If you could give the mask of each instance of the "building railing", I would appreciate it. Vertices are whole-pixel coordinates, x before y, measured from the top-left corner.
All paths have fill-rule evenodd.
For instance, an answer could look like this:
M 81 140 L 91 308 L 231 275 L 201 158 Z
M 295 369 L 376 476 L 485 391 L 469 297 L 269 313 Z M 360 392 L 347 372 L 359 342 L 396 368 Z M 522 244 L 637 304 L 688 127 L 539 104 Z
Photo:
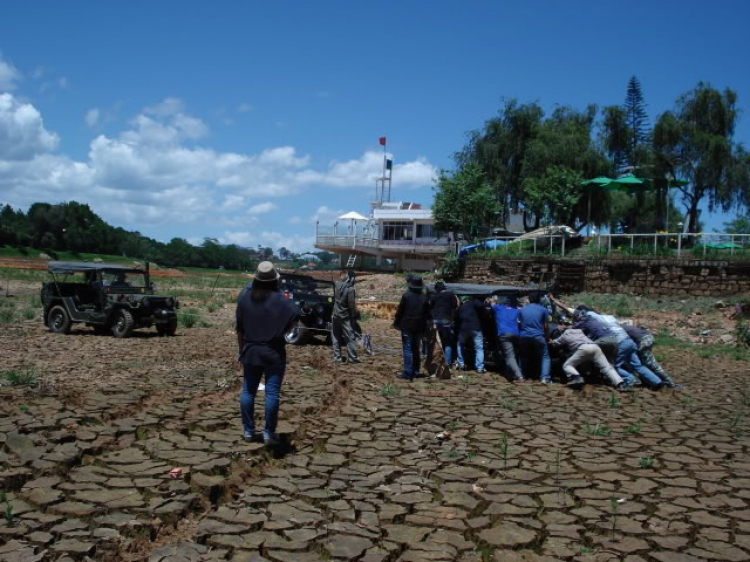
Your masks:
M 319 235 L 316 236 L 316 245 L 325 246 L 346 248 L 367 247 L 373 248 L 393 246 L 412 246 L 433 249 L 441 249 L 447 252 L 452 246 L 446 241 L 402 240 L 384 240 L 367 236 L 337 235 Z
M 664 232 L 641 234 L 598 234 L 590 237 L 576 238 L 558 234 L 540 235 L 534 238 L 520 239 L 516 237 L 495 237 L 491 239 L 502 244 L 492 249 L 488 248 L 483 252 L 489 252 L 493 255 L 506 255 L 530 254 L 534 255 L 555 254 L 564 256 L 573 254 L 577 257 L 603 256 L 612 257 L 662 257 L 691 258 L 750 259 L 750 234 L 706 233 L 671 233 Z
M 535 255 L 554 255 L 584 257 L 649 257 L 743 259 L 750 259 L 750 234 L 706 233 L 662 233 L 640 234 L 599 234 L 588 237 L 576 238 L 559 234 L 547 234 L 525 239 L 514 237 L 495 237 L 491 239 L 501 244 L 493 249 L 478 250 L 500 256 L 528 254 Z M 315 245 L 351 249 L 359 247 L 376 248 L 401 247 L 414 247 L 437 252 L 455 250 L 456 244 L 441 240 L 432 241 L 416 240 L 384 240 L 365 235 L 337 234 L 317 234 Z

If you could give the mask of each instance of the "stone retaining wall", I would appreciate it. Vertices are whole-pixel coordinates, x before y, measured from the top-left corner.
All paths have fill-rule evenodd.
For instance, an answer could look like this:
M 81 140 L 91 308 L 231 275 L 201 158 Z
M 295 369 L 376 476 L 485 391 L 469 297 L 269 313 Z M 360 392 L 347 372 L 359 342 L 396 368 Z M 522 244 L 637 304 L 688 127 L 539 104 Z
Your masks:
M 687 295 L 700 296 L 750 294 L 750 262 L 690 260 L 637 259 L 574 260 L 549 258 L 533 259 L 467 259 L 462 279 L 466 282 L 523 285 L 542 282 L 554 284 L 562 292 L 587 291 L 601 293 L 620 293 L 642 295 Z

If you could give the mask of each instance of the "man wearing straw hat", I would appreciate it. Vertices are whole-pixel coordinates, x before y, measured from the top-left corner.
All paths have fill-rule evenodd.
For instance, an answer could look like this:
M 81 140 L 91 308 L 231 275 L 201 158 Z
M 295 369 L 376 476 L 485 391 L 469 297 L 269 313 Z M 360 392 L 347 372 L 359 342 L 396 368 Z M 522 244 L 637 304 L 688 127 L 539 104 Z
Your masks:
M 236 312 L 236 327 L 239 351 L 238 360 L 244 367 L 244 380 L 240 398 L 240 409 L 244 428 L 243 439 L 248 442 L 256 440 L 254 416 L 255 398 L 261 378 L 265 375 L 265 425 L 262 435 L 266 446 L 278 445 L 278 438 L 275 433 L 278 420 L 280 393 L 286 366 L 285 333 L 292 329 L 300 317 L 300 310 L 292 301 L 283 297 L 278 291 L 280 275 L 271 262 L 265 261 L 260 263 L 254 275 L 251 288 L 239 297 Z

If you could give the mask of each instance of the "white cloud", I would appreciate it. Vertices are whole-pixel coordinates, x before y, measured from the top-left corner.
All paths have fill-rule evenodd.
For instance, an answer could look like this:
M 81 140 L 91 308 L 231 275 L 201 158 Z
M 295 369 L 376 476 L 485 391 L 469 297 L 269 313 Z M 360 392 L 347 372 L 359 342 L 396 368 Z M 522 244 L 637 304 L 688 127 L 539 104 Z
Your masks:
M 248 103 L 240 103 L 237 108 L 238 113 L 246 113 L 254 110 L 254 106 L 252 104 Z
M 227 229 L 229 236 L 239 236 L 252 225 L 261 224 L 261 218 L 280 207 L 270 199 L 299 194 L 309 188 L 344 187 L 350 186 L 371 189 L 370 175 L 380 167 L 377 153 L 366 153 L 358 159 L 332 163 L 326 168 L 315 167 L 310 155 L 298 153 L 293 146 L 272 147 L 257 153 L 220 152 L 195 143 L 204 140 L 209 131 L 203 121 L 184 112 L 184 105 L 178 98 L 169 98 L 135 116 L 126 130 L 114 135 L 99 134 L 90 143 L 87 158 L 77 161 L 63 154 L 55 153 L 59 140 L 56 134 L 45 129 L 42 117 L 34 106 L 20 101 L 9 93 L 0 95 L 0 192 L 4 201 L 21 208 L 37 201 L 53 202 L 76 200 L 90 204 L 108 220 L 135 228 L 156 224 L 169 225 L 198 224 L 208 232 L 213 228 Z M 424 160 L 403 164 L 404 181 L 416 185 L 428 178 L 434 168 Z M 321 205 L 311 217 L 291 219 L 290 224 L 329 223 L 342 213 L 341 209 Z M 92 107 L 84 118 L 87 124 L 100 125 L 108 120 L 109 111 Z M 278 233 L 258 234 L 258 243 L 271 244 L 280 241 Z M 288 237 L 280 244 L 301 246 L 311 241 L 306 237 Z
M 64 76 L 60 76 L 57 80 L 57 84 L 60 89 L 66 89 L 68 88 L 70 84 L 68 79 Z
M 52 151 L 57 147 L 59 140 L 56 134 L 49 132 L 45 129 L 41 115 L 31 104 L 19 102 L 11 93 L 0 94 L 0 161 L 27 160 L 34 157 L 34 155 Z
M 345 213 L 345 211 L 341 209 L 333 209 L 326 206 L 320 206 L 313 215 L 309 218 L 308 223 L 315 224 L 316 222 L 325 223 L 329 223 L 335 221 L 337 217 Z
M 297 215 L 294 215 L 288 219 L 288 223 L 294 225 L 302 224 L 302 222 L 303 222 L 301 217 Z
M 263 231 L 259 233 L 254 233 L 246 231 L 228 231 L 219 239 L 222 244 L 234 244 L 245 247 L 256 247 L 257 245 L 268 246 L 275 251 L 282 247 L 284 247 L 293 252 L 300 253 L 314 250 L 315 236 L 310 236 L 294 235 L 290 236 L 274 231 Z
M 359 158 L 341 162 L 332 162 L 323 180 L 325 184 L 336 187 L 343 188 L 359 187 L 374 188 L 376 178 L 382 177 L 383 171 L 383 154 L 377 151 L 368 151 Z M 437 169 L 430 164 L 424 157 L 413 161 L 402 164 L 395 164 L 393 171 L 393 183 L 400 188 L 425 187 L 431 185 L 438 174 Z
M 252 215 L 259 215 L 266 214 L 275 210 L 279 208 L 278 205 L 271 202 L 266 202 L 258 204 L 252 206 L 247 210 L 247 214 Z
M 15 68 L 13 64 L 2 57 L 2 53 L 0 53 L 0 92 L 5 91 L 10 91 L 15 89 L 18 81 L 21 79 L 21 73 Z
M 158 103 L 145 107 L 143 111 L 147 114 L 163 116 L 166 115 L 173 115 L 181 113 L 185 110 L 185 104 L 181 99 L 174 97 L 168 97 Z
M 95 127 L 98 123 L 100 118 L 101 113 L 98 108 L 92 108 L 87 111 L 85 115 L 84 120 L 87 126 L 91 128 Z

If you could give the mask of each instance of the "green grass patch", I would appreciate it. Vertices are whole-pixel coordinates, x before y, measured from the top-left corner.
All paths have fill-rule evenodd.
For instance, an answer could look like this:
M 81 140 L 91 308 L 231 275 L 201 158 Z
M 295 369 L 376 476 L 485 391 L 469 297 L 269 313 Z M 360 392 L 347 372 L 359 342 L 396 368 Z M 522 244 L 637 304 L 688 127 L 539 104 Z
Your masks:
M 400 393 L 400 388 L 396 385 L 392 383 L 386 383 L 376 392 L 379 396 L 388 398 L 396 396 Z
M 7 384 L 11 386 L 32 386 L 37 384 L 38 380 L 37 372 L 34 367 L 20 367 L 13 369 L 7 370 L 0 373 L 0 378 Z
M 599 436 L 606 437 L 610 435 L 611 431 L 606 423 L 598 423 L 595 425 L 585 424 L 584 431 L 588 434 L 594 436 Z
M 190 328 L 194 327 L 198 323 L 200 319 L 199 314 L 197 309 L 192 308 L 188 309 L 182 310 L 178 313 L 178 321 L 180 325 L 185 328 Z

